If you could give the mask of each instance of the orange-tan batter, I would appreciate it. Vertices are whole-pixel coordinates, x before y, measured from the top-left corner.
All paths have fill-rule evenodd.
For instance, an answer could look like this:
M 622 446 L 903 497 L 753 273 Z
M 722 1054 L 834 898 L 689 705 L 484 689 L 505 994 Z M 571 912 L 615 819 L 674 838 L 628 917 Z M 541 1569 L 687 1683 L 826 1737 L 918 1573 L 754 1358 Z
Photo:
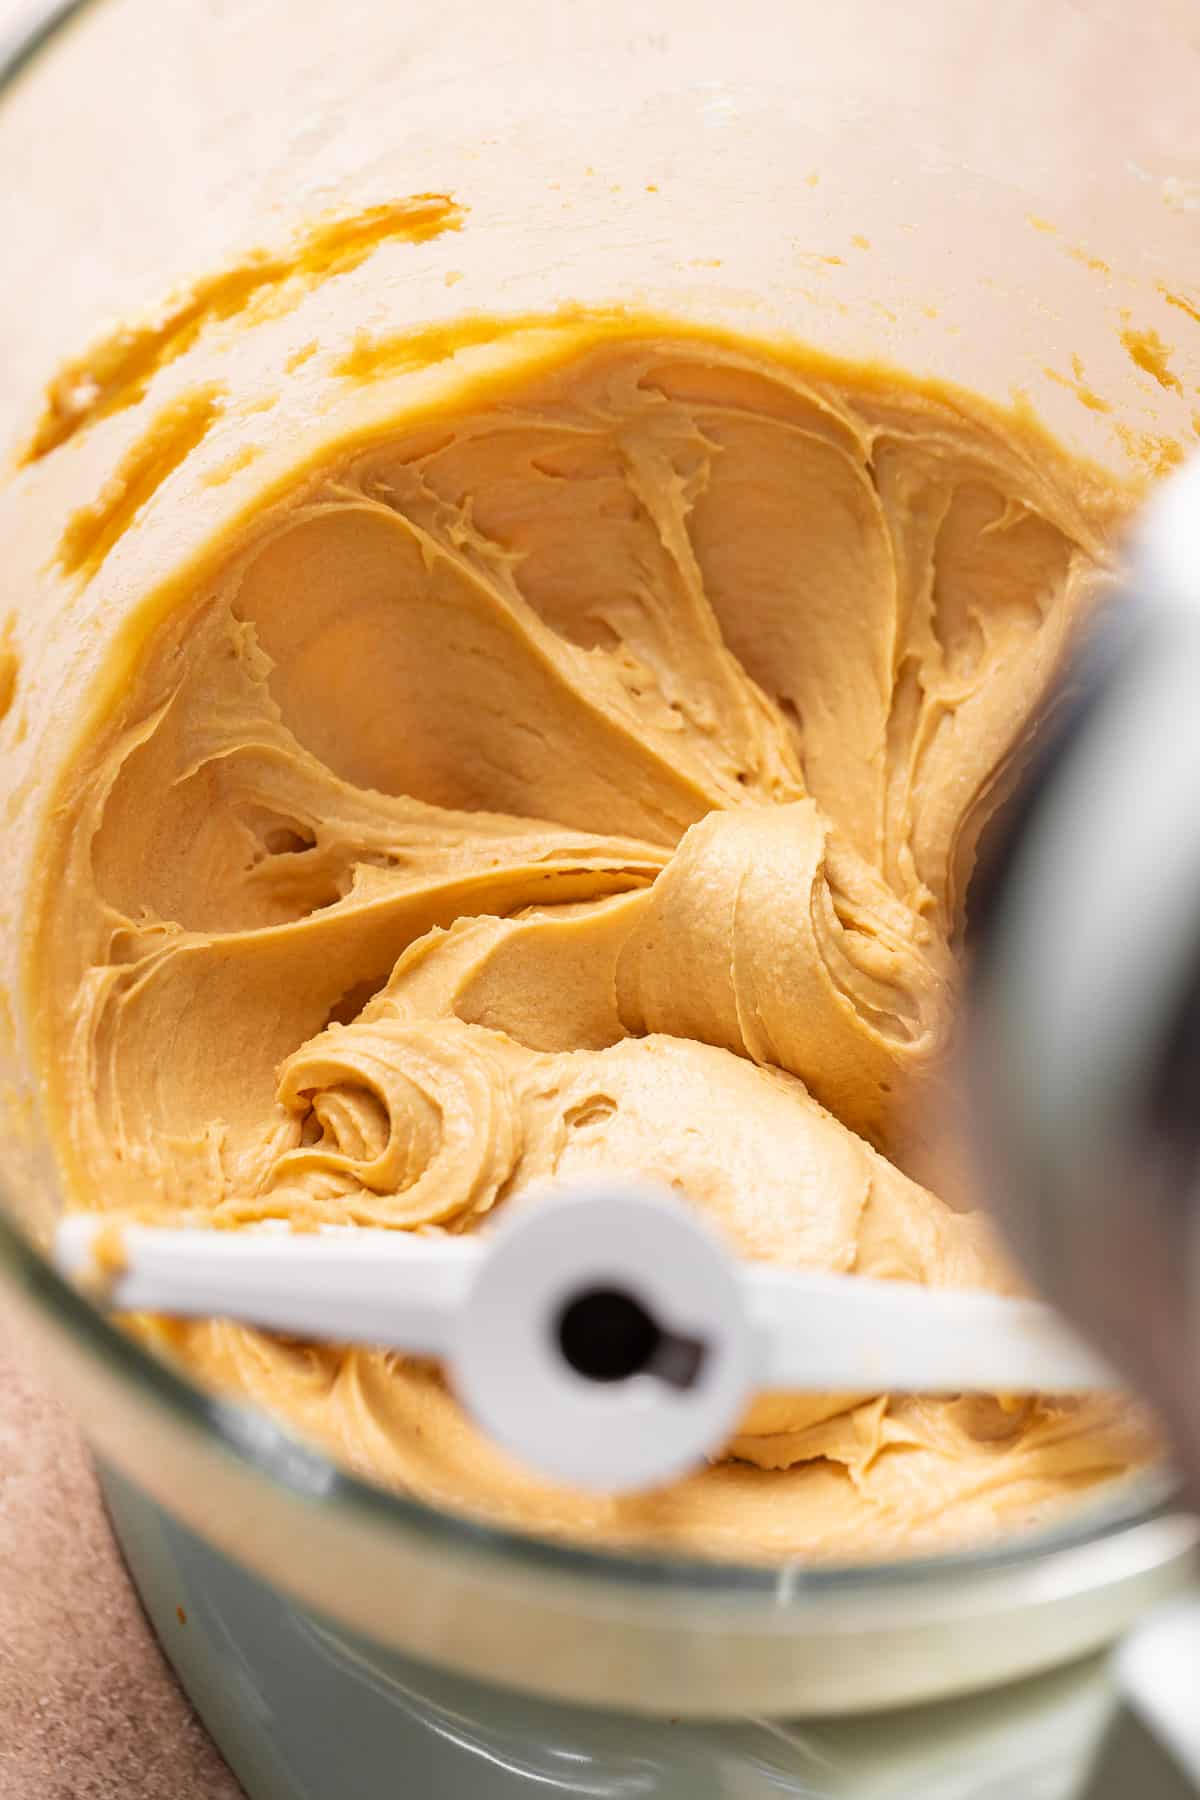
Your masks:
M 249 344 L 222 360 L 210 351 L 216 321 L 184 310 L 123 379 L 115 352 L 89 391 L 86 361 L 55 389 L 18 478 L 60 515 L 50 580 L 82 602 L 98 657 L 73 751 L 44 815 L 28 963 L 48 1111 L 73 1204 L 230 1229 L 265 1221 L 469 1232 L 528 1186 L 602 1172 L 637 1173 L 680 1190 L 745 1254 L 803 1267 L 994 1290 L 1011 1281 L 983 1223 L 917 1183 L 950 1162 L 926 1126 L 952 1019 L 958 944 L 978 834 L 1127 502 L 1028 422 L 891 373 L 621 315 L 485 322 L 369 351 L 353 340 L 313 378 L 308 429 L 264 455 Z M 763 1395 L 721 1463 L 660 1494 L 606 1501 L 553 1489 L 517 1470 L 470 1430 L 433 1368 L 370 1350 L 304 1346 L 231 1325 L 134 1321 L 203 1381 L 266 1404 L 362 1472 L 445 1504 L 562 1534 L 749 1556 L 879 1554 L 970 1539 L 1021 1523 L 1147 1455 L 1144 1427 L 1119 1400 Z M 41 680 L 81 651 L 51 615 L 42 630 Z M 156 407 L 150 381 L 169 364 L 176 391 Z M 256 283 L 280 313 L 285 276 Z

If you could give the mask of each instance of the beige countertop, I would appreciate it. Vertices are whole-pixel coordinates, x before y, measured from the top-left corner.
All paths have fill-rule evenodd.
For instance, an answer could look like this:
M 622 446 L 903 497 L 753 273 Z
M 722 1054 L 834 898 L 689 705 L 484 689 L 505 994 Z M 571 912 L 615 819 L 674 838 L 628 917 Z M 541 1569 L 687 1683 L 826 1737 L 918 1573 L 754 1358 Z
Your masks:
M 153 1638 L 111 1537 L 86 1449 L 70 1416 L 7 1357 L 0 1337 L 0 1800 L 236 1800 L 241 1793 L 186 1701 Z

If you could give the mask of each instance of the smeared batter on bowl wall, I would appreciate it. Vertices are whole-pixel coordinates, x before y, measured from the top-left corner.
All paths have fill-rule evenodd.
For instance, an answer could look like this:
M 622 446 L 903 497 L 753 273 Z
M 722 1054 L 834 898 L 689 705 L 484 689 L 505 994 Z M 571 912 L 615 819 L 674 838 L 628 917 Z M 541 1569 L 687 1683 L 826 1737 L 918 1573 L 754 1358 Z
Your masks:
M 42 449 L 22 477 L 63 510 L 54 561 L 64 620 L 77 612 L 106 650 L 42 828 L 29 973 L 48 1110 L 75 1205 L 232 1230 L 264 1222 L 463 1233 L 544 1181 L 634 1173 L 678 1189 L 750 1257 L 939 1285 L 1004 1289 L 1011 1280 L 983 1222 L 917 1184 L 939 1155 L 911 1126 L 947 1046 L 968 877 L 995 791 L 1097 572 L 1126 500 L 1019 419 L 886 372 L 630 317 L 580 315 L 427 334 L 373 359 L 361 342 L 326 360 L 291 347 L 312 397 L 294 442 L 264 450 L 253 337 L 218 357 L 202 332 L 169 359 L 172 383 Z M 605 1502 L 535 1482 L 478 1439 L 430 1366 L 366 1349 L 314 1348 L 231 1325 L 139 1320 L 131 1327 L 205 1381 L 268 1406 L 365 1474 L 463 1510 L 560 1534 L 749 1556 L 879 1554 L 976 1539 L 1035 1517 L 1150 1453 L 1144 1426 L 1117 1400 L 763 1395 L 719 1464 L 659 1494 Z

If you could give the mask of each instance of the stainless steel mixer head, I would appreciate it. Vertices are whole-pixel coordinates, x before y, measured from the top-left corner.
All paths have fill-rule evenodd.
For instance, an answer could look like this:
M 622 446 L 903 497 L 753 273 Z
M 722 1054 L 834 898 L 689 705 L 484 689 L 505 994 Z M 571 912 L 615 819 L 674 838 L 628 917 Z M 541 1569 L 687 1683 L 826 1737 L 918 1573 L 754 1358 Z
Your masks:
M 975 1110 L 995 1207 L 1038 1285 L 1140 1383 L 1173 1429 L 1184 1471 L 1200 1481 L 1200 1411 L 1195 1388 L 1200 1327 L 1196 1178 L 1200 1149 L 1200 464 L 1197 460 L 1161 488 L 1136 537 L 1122 596 L 1097 615 L 1038 734 L 1031 763 L 972 894 L 971 1071 Z

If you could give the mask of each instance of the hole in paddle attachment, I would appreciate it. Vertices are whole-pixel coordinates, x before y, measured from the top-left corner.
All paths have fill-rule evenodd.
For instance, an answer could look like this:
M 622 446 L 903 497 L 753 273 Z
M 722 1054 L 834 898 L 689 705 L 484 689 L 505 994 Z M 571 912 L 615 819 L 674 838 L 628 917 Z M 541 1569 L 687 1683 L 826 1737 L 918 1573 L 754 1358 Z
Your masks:
M 614 1288 L 594 1288 L 581 1292 L 565 1304 L 556 1323 L 559 1348 L 571 1368 L 586 1379 L 603 1383 L 620 1382 L 646 1371 L 680 1390 L 693 1386 L 699 1375 L 706 1355 L 705 1345 L 696 1339 L 663 1331 L 638 1300 L 628 1293 Z

